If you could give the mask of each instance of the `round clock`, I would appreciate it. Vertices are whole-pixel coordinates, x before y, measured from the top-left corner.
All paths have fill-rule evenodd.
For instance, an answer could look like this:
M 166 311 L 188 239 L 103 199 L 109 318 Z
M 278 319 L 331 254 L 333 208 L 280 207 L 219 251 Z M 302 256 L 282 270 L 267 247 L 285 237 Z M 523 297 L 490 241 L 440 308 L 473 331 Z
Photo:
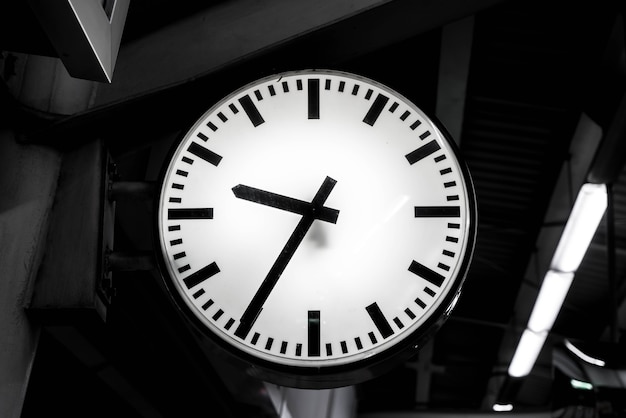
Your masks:
M 444 130 L 406 98 L 380 83 L 345 72 L 314 70 L 283 73 L 262 79 L 233 92 L 201 116 L 176 145 L 164 167 L 157 211 L 159 259 L 166 286 L 182 312 L 220 352 L 227 353 L 258 378 L 283 385 L 307 388 L 337 387 L 368 380 L 410 356 L 442 323 L 456 302 L 473 252 L 476 224 L 475 198 L 469 174 Z

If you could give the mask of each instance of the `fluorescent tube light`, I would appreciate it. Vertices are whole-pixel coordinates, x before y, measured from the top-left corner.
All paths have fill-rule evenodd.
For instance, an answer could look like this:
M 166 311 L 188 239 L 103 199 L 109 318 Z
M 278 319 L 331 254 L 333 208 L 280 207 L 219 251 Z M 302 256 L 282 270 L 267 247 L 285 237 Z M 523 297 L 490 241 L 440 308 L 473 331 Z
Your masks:
M 498 412 L 508 412 L 513 410 L 513 405 L 511 404 L 499 404 L 497 403 L 492 406 L 493 411 Z
M 565 345 L 568 350 L 587 363 L 595 365 L 603 368 L 606 364 L 604 360 L 598 359 L 590 356 L 582 351 L 570 342 L 571 341 L 566 340 Z
M 528 323 L 527 328 L 536 333 L 550 331 L 559 313 L 563 303 L 573 281 L 574 273 L 566 273 L 549 270 L 546 274 L 536 300 Z
M 547 337 L 548 331 L 536 333 L 526 328 L 523 333 L 508 370 L 509 375 L 513 377 L 522 377 L 527 375 L 530 373 Z
M 591 383 L 580 381 L 575 379 L 571 379 L 570 382 L 572 388 L 580 390 L 593 390 L 593 386 Z
M 588 183 L 583 185 L 578 195 L 552 260 L 551 269 L 566 272 L 575 272 L 579 266 L 607 207 L 607 190 L 605 184 L 594 184 Z
M 514 377 L 521 377 L 527 375 L 532 369 L 541 350 L 549 332 L 557 317 L 573 280 L 574 273 L 568 273 L 558 272 L 550 270 L 546 274 L 530 317 L 527 327 L 522 336 L 508 370 L 509 374 Z
M 509 375 L 513 377 L 520 377 L 528 375 L 532 369 L 559 312 L 571 285 L 574 275 L 580 264 L 603 216 L 608 204 L 606 184 L 587 184 L 583 185 L 578 195 L 551 262 L 551 269 L 547 272 L 530 317 L 527 327 L 523 333 L 508 370 Z

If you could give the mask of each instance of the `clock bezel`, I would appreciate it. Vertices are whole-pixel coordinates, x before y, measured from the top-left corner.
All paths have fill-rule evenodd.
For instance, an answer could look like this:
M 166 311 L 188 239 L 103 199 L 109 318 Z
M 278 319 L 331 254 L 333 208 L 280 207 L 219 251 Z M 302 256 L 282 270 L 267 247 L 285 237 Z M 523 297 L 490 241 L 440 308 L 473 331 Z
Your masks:
M 281 385 L 309 389 L 319 389 L 339 387 L 359 383 L 380 375 L 414 355 L 447 320 L 462 290 L 471 262 L 475 245 L 477 226 L 477 211 L 476 198 L 472 179 L 468 167 L 461 157 L 458 147 L 445 128 L 437 118 L 427 114 L 411 101 L 390 87 L 374 80 L 353 73 L 331 70 L 298 70 L 284 72 L 260 78 L 230 92 L 213 104 L 184 129 L 173 142 L 162 165 L 157 182 L 158 188 L 154 202 L 154 223 L 155 231 L 153 235 L 158 269 L 166 291 L 182 320 L 190 323 L 195 334 L 209 351 L 256 378 Z M 163 191 L 163 185 L 168 175 L 170 165 L 181 143 L 204 116 L 211 113 L 217 106 L 250 87 L 281 76 L 312 73 L 321 75 L 328 74 L 346 76 L 351 79 L 359 79 L 382 87 L 395 96 L 411 104 L 421 112 L 439 131 L 448 148 L 455 158 L 465 185 L 467 204 L 467 239 L 465 251 L 458 266 L 457 275 L 452 280 L 449 291 L 443 296 L 438 305 L 420 326 L 392 346 L 367 358 L 354 360 L 345 364 L 320 366 L 290 365 L 270 361 L 253 355 L 235 346 L 215 333 L 194 313 L 178 290 L 173 278 L 169 275 L 165 253 L 161 252 L 159 208 Z M 311 361 L 303 359 L 303 363 Z

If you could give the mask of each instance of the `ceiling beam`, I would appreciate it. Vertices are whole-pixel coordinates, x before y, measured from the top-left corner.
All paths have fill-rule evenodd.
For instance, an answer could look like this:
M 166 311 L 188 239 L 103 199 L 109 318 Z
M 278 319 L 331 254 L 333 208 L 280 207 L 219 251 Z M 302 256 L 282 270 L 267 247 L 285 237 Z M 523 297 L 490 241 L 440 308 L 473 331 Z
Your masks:
M 96 106 L 104 106 L 171 87 L 204 76 L 242 60 L 312 33 L 350 20 L 350 24 L 326 38 L 327 43 L 319 46 L 323 51 L 310 51 L 317 54 L 352 54 L 364 53 L 470 15 L 502 0 L 442 0 L 435 2 L 427 0 L 362 0 L 358 1 L 340 0 L 321 0 L 313 3 L 303 0 L 274 0 L 262 2 L 262 8 L 256 0 L 237 0 L 218 4 L 194 15 L 176 22 L 149 35 L 123 45 L 119 52 L 114 83 L 100 85 L 96 99 Z
M 466 96 L 467 84 L 470 63 L 474 24 L 474 17 L 471 16 L 443 27 L 442 34 L 436 109 L 436 115 L 446 128 L 456 143 L 460 146 Z
M 102 132 L 124 125 L 130 133 L 134 125 L 142 131 L 134 137 L 133 145 L 152 137 L 144 131 L 156 120 L 161 121 L 157 131 L 176 131 L 182 120 L 198 111 L 198 106 L 218 100 L 224 92 L 240 86 L 247 80 L 289 69 L 331 67 L 340 69 L 342 63 L 466 17 L 504 0 L 442 0 L 435 2 L 424 0 L 363 0 L 352 6 L 345 0 L 326 0 L 312 7 L 304 0 L 268 0 L 263 8 L 253 7 L 248 0 L 225 2 L 123 45 L 117 59 L 115 80 L 110 84 L 96 84 L 90 109 L 59 119 L 43 127 L 27 128 L 26 142 L 62 145 L 80 141 L 96 129 Z M 416 56 L 420 51 L 406 51 Z M 283 9 L 278 6 L 288 2 Z
M 28 2 L 67 70 L 73 77 L 102 82 L 111 82 L 130 0 L 114 0 L 106 2 L 95 0 L 68 0 L 56 2 L 51 2 L 43 0 L 29 0 Z
M 100 89 L 97 100 L 98 104 L 108 104 L 154 90 L 169 87 L 205 74 L 249 55 L 345 18 L 385 3 L 389 0 L 375 0 L 345 1 L 323 0 L 315 3 L 304 0 L 273 0 L 260 3 L 254 0 L 239 0 L 221 3 L 172 24 L 122 47 L 119 54 L 115 82 Z
M 626 118 L 623 117 L 626 115 L 626 94 L 624 94 L 616 111 L 615 116 L 607 130 L 606 134 L 601 145 L 598 149 L 588 175 L 588 182 L 600 184 L 603 183 L 607 184 L 616 182 L 624 166 L 626 159 L 626 142 L 624 139 L 626 136 Z

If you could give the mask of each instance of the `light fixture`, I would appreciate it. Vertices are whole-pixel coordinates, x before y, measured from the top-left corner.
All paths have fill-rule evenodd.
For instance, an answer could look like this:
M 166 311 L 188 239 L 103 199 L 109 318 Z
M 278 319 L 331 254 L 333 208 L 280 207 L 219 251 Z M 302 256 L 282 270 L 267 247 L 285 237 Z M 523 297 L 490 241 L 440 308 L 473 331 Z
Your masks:
M 586 362 L 603 368 L 606 364 L 604 360 L 598 359 L 590 356 L 582 351 L 569 341 L 566 339 L 565 344 L 566 348 L 575 355 L 582 360 Z
M 550 330 L 558 315 L 573 280 L 574 273 L 566 273 L 549 270 L 545 276 L 528 322 L 527 328 L 535 333 L 551 331 Z
M 497 403 L 492 406 L 493 411 L 498 412 L 509 412 L 513 410 L 513 405 L 511 404 L 499 404 Z
M 567 222 L 552 260 L 551 269 L 563 272 L 575 272 L 579 266 L 607 207 L 607 192 L 606 185 L 602 184 L 594 184 L 588 183 L 583 185 L 578 195 L 569 218 Z
M 577 197 L 552 259 L 550 269 L 546 274 L 530 317 L 528 324 L 521 337 L 508 370 L 509 375 L 513 377 L 521 377 L 526 375 L 530 372 L 557 317 L 573 280 L 574 275 L 580 264 L 594 235 L 607 207 L 608 202 L 606 185 L 586 183 L 582 186 Z
M 525 328 L 512 360 L 509 366 L 508 371 L 509 375 L 513 377 L 521 377 L 529 374 L 540 352 L 547 337 L 548 331 L 537 333 Z
M 572 388 L 580 390 L 592 390 L 594 386 L 590 383 L 574 379 L 571 379 L 570 382 Z
M 574 274 L 558 272 L 551 270 L 547 272 L 531 314 L 527 327 L 522 336 L 508 370 L 510 375 L 514 377 L 521 377 L 527 375 L 531 370 L 541 350 L 549 332 L 558 314 L 572 282 Z

